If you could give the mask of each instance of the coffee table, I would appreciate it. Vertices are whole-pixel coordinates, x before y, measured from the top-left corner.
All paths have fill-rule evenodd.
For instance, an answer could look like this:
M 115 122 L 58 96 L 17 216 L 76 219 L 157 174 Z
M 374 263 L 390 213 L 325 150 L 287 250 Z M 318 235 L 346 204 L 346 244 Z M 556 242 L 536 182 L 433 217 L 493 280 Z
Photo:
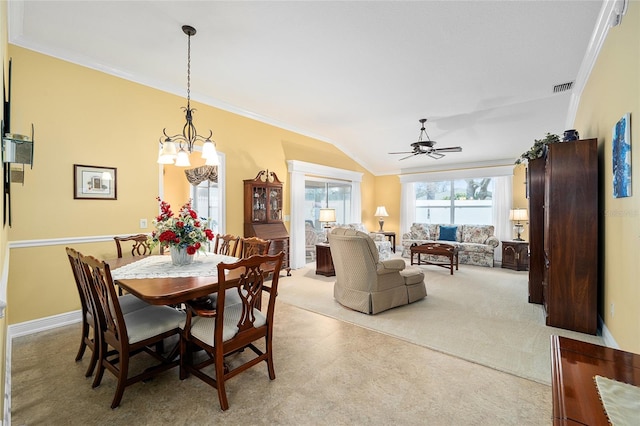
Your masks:
M 452 276 L 453 274 L 454 261 L 455 263 L 455 269 L 458 270 L 458 247 L 450 244 L 434 242 L 428 242 L 420 245 L 414 244 L 410 247 L 411 255 L 411 265 L 417 264 L 418 265 L 432 265 L 439 266 L 449 269 Z M 450 261 L 446 263 L 442 262 L 433 262 L 425 259 L 421 259 L 421 255 L 430 255 L 447 257 L 446 258 Z M 417 262 L 414 264 L 414 255 L 417 254 Z

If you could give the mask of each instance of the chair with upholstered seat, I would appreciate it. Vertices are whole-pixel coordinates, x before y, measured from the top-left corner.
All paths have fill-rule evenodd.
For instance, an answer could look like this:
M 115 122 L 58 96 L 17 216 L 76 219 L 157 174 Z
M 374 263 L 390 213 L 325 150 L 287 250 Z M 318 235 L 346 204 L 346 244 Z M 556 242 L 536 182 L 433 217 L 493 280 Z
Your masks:
M 424 274 L 416 267 L 407 268 L 404 259 L 396 259 L 380 260 L 378 250 L 374 242 L 368 233 L 345 228 L 335 228 L 329 234 L 329 244 L 336 275 L 336 280 L 334 286 L 334 297 L 340 304 L 354 310 L 369 314 L 375 314 L 394 307 L 418 301 L 427 295 L 424 279 Z
M 230 256 L 237 257 L 239 252 L 240 246 L 240 237 L 235 235 L 227 234 L 224 235 L 218 234 L 216 238 L 214 249 L 214 253 L 224 255 Z
M 93 303 L 89 283 L 81 262 L 79 252 L 72 248 L 66 246 L 66 252 L 72 269 L 81 304 L 82 326 L 80 347 L 75 359 L 77 361 L 81 360 L 88 347 L 92 352 L 91 360 L 85 374 L 86 378 L 92 375 L 98 358 L 97 344 L 96 339 L 99 335 L 97 321 L 98 320 Z
M 105 369 L 109 370 L 117 378 L 117 385 L 111 408 L 117 407 L 120 403 L 126 386 L 145 380 L 178 365 L 178 361 L 166 358 L 157 349 L 163 346 L 159 344 L 167 337 L 178 334 L 185 317 L 184 313 L 170 307 L 149 305 L 144 308 L 125 314 L 121 308 L 111 276 L 109 265 L 91 256 L 80 256 L 80 260 L 91 276 L 91 293 L 98 317 L 98 325 L 100 333 L 98 363 L 98 367 L 92 387 L 96 387 L 100 385 Z M 140 353 L 147 353 L 160 362 L 129 378 L 130 357 Z
M 114 239 L 116 244 L 117 252 L 117 257 L 122 259 L 123 253 L 122 246 L 126 243 L 132 243 L 130 252 L 132 256 L 136 256 L 151 255 L 151 249 L 148 240 L 148 236 L 145 234 L 135 234 L 137 235 L 121 236 L 115 236 Z
M 305 222 L 305 253 L 306 257 L 309 257 L 311 261 L 315 260 L 316 249 L 316 245 L 319 241 L 318 232 L 309 222 Z
M 83 255 L 71 247 L 67 247 L 66 252 L 71 265 L 81 304 L 82 325 L 81 338 L 81 343 L 75 360 L 79 362 L 82 358 L 86 349 L 89 348 L 92 352 L 92 356 L 89 365 L 85 374 L 88 377 L 92 375 L 98 358 L 98 344 L 96 343 L 99 338 L 99 334 L 97 326 L 98 317 L 91 293 L 91 278 L 89 273 L 83 265 L 80 258 Z M 118 299 L 123 313 L 126 314 L 149 306 L 149 304 L 132 295 L 118 296 Z
M 250 237 L 246 238 L 241 238 L 241 251 L 240 258 L 246 258 L 250 257 L 254 255 L 267 255 L 269 251 L 271 240 L 266 240 L 256 237 Z
M 238 374 L 263 361 L 267 363 L 269 379 L 275 380 L 275 372 L 272 351 L 272 341 L 274 314 L 279 275 L 284 255 L 281 251 L 275 256 L 261 256 L 255 255 L 232 264 L 219 263 L 217 268 L 219 289 L 215 310 L 204 310 L 195 305 L 188 304 L 187 316 L 180 343 L 180 379 L 186 379 L 191 373 L 217 389 L 220 405 L 223 411 L 229 408 L 226 390 L 226 381 Z M 229 290 L 236 293 L 241 303 L 228 306 L 225 302 Z M 203 360 L 194 361 L 194 347 L 204 349 L 206 355 Z M 241 355 L 225 366 L 225 357 L 242 351 Z M 264 290 L 269 296 L 265 307 L 260 307 L 259 301 Z M 215 375 L 207 373 L 202 369 L 214 365 Z M 273 272 L 270 286 L 265 282 L 268 272 Z M 264 339 L 264 349 L 259 349 L 254 343 Z M 251 354 L 243 349 L 251 349 L 255 355 Z M 246 398 L 240 392 L 237 399 Z M 205 355 L 197 351 L 195 355 Z

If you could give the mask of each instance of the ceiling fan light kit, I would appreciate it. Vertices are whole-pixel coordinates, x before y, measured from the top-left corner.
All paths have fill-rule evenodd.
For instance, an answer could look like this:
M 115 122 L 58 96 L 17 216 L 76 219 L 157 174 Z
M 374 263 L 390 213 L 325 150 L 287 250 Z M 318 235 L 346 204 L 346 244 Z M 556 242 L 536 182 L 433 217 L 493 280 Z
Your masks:
M 417 155 L 424 154 L 434 159 L 440 159 L 446 155 L 442 152 L 461 152 L 462 150 L 461 146 L 455 147 L 435 148 L 436 141 L 431 141 L 426 131 L 425 124 L 427 120 L 425 117 L 419 120 L 421 124 L 420 134 L 417 142 L 411 143 L 412 151 L 398 152 L 391 152 L 388 154 L 411 154 L 399 159 L 400 161 Z M 426 140 L 422 138 L 426 136 Z

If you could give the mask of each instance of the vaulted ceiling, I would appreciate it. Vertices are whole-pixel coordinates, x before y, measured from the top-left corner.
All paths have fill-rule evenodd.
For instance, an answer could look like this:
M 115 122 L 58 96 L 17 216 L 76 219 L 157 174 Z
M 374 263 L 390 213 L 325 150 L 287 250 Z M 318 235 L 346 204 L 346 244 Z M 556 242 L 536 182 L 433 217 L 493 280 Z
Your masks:
M 11 0 L 9 4 L 9 42 L 180 95 L 186 96 L 186 36 L 180 28 L 186 23 L 198 29 L 191 41 L 191 95 L 192 99 L 333 143 L 376 175 L 512 162 L 547 132 L 562 134 L 565 129 L 572 90 L 554 93 L 554 86 L 576 80 L 603 3 L 595 0 L 547 1 L 62 1 Z M 410 150 L 410 144 L 419 138 L 420 118 L 427 118 L 426 131 L 437 147 L 462 146 L 462 151 L 437 160 L 421 155 L 399 161 L 404 156 L 388 152 Z M 215 130 L 225 123 L 199 123 L 195 125 Z

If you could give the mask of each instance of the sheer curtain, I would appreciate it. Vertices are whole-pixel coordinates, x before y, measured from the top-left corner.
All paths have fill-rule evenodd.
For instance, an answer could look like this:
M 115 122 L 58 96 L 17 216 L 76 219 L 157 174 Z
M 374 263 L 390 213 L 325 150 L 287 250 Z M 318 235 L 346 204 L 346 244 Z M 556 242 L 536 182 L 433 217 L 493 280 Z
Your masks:
M 400 232 L 400 236 L 408 232 L 415 219 L 415 191 L 413 182 L 401 182 L 401 201 Z
M 513 175 L 509 176 L 500 176 L 494 178 L 493 211 L 493 216 L 495 231 L 495 236 L 500 240 L 511 240 L 513 237 L 512 225 L 509 219 L 509 213 L 512 205 L 513 193 Z M 500 246 L 496 249 L 495 256 L 495 260 L 501 262 L 502 260 L 502 249 Z

